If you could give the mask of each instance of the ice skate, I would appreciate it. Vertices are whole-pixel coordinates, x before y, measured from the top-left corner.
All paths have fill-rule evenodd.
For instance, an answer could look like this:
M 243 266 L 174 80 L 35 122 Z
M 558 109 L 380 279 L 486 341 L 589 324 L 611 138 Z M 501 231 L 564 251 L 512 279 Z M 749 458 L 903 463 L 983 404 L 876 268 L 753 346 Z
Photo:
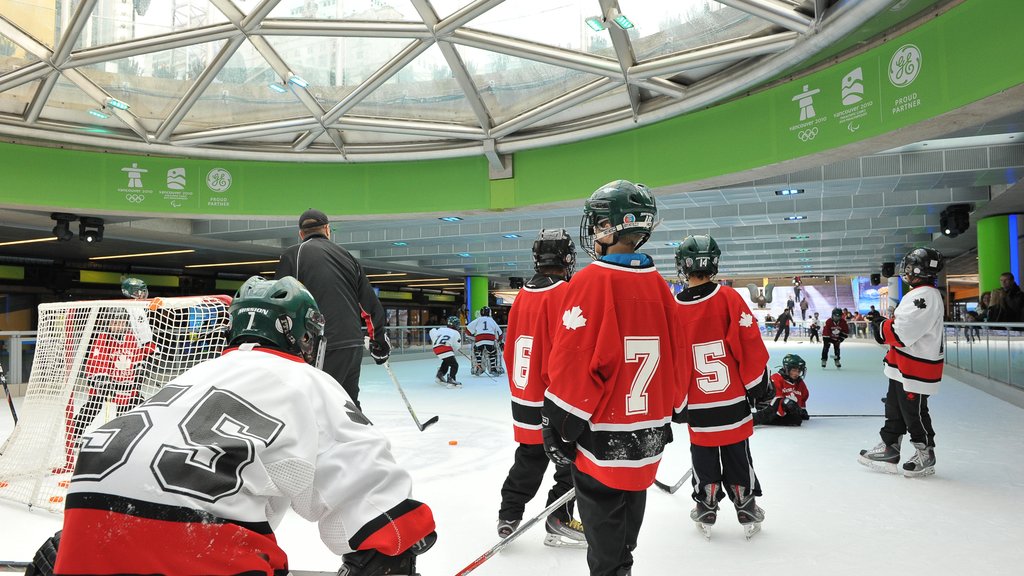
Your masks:
M 905 477 L 921 477 L 931 475 L 935 473 L 934 467 L 936 460 L 934 453 L 934 449 L 923 444 L 924 443 L 912 443 L 916 450 L 915 455 L 903 465 L 903 473 Z
M 891 474 L 898 474 L 896 466 L 900 458 L 900 452 L 899 448 L 902 438 L 892 445 L 886 445 L 883 441 L 870 450 L 861 450 L 858 462 L 874 470 Z
M 715 524 L 719 508 L 717 495 L 718 489 L 718 484 L 707 484 L 705 489 L 699 500 L 696 501 L 696 505 L 690 514 L 691 519 L 695 522 L 697 529 L 701 532 L 705 539 L 710 541 L 711 535 L 711 527 Z
M 510 535 L 517 529 L 521 521 L 522 520 L 504 520 L 499 518 L 497 524 L 497 532 L 499 537 L 503 539 L 507 538 Z
M 842 367 L 840 358 L 835 356 L 834 361 L 835 366 L 837 369 Z
M 447 382 L 442 376 L 438 375 L 436 376 L 435 377 L 435 383 L 442 385 L 445 385 Z
M 545 546 L 575 548 L 586 548 L 587 544 L 582 523 L 574 519 L 565 522 L 554 516 L 548 516 L 545 523 L 546 534 L 544 542 Z
M 446 384 L 448 388 L 461 388 L 463 383 L 458 382 L 455 378 L 449 375 L 446 379 Z
M 756 500 L 752 491 L 748 488 L 738 485 L 734 485 L 730 487 L 733 492 L 733 502 L 736 508 L 738 520 L 743 527 L 745 538 L 748 540 L 761 530 L 761 525 L 765 516 L 763 509 L 756 505 Z
M 826 368 L 827 366 L 827 360 L 823 359 L 821 362 L 821 368 Z

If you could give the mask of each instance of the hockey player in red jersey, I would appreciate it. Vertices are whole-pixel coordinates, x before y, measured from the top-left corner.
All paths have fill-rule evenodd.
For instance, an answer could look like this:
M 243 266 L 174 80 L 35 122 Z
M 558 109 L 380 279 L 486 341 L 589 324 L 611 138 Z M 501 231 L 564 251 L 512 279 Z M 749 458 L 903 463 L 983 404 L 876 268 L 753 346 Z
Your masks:
M 890 319 L 877 317 L 872 330 L 878 343 L 890 346 L 883 361 L 885 374 L 890 382 L 885 400 L 885 423 L 880 431 L 881 441 L 875 448 L 860 451 L 859 462 L 873 469 L 896 474 L 903 435 L 908 433 L 917 453 L 903 465 L 903 475 L 913 477 L 935 474 L 934 433 L 928 405 L 929 397 L 938 391 L 943 371 L 943 299 L 934 284 L 944 265 L 943 255 L 932 248 L 917 248 L 905 255 L 898 269 L 902 278 L 912 289 L 903 296 Z
M 343 572 L 352 576 L 414 573 L 414 554 L 427 550 L 436 538 L 431 509 L 411 498 L 411 476 L 394 462 L 386 439 L 372 427 L 338 383 L 315 366 L 322 361 L 323 318 L 309 292 L 292 276 L 273 281 L 254 276 L 244 283 L 229 309 L 232 325 L 228 348 L 221 357 L 201 363 L 169 382 L 142 406 L 86 434 L 68 493 L 55 568 L 56 574 L 285 574 L 289 559 L 278 545 L 273 530 L 290 507 L 303 518 L 318 522 L 322 540 L 333 552 L 344 555 Z
M 839 308 L 833 308 L 830 318 L 826 320 L 822 333 L 824 341 L 821 356 L 821 367 L 826 368 L 830 346 L 834 347 L 834 362 L 836 368 L 841 368 L 841 360 L 840 345 L 849 335 L 849 326 L 842 312 Z
M 649 238 L 658 214 L 654 199 L 644 186 L 621 180 L 601 186 L 585 203 L 580 229 L 580 244 L 596 261 L 576 274 L 565 293 L 547 365 L 548 388 L 544 400 L 542 426 L 545 449 L 555 463 L 571 463 L 579 512 L 585 526 L 590 574 L 594 576 L 622 576 L 630 572 L 646 502 L 646 489 L 652 484 L 666 444 L 671 440 L 670 421 L 683 408 L 682 370 L 677 367 L 671 325 L 674 302 L 671 292 L 648 255 L 636 252 Z
M 777 372 L 771 375 L 771 384 L 774 391 L 774 397 L 767 401 L 757 403 L 754 418 L 754 425 L 764 424 L 788 426 L 800 426 L 804 420 L 810 419 L 806 409 L 806 404 L 809 394 L 804 378 L 806 371 L 806 362 L 797 354 L 787 354 L 783 359 L 782 366 Z
M 541 430 L 542 406 L 547 386 L 546 361 L 551 349 L 552 335 L 561 322 L 562 300 L 575 266 L 575 245 L 563 229 L 542 230 L 532 248 L 536 274 L 518 294 L 510 311 L 504 357 L 510 386 L 514 436 L 519 445 L 515 453 L 515 459 L 501 490 L 502 499 L 498 514 L 498 533 L 503 539 L 519 526 L 526 504 L 538 493 L 548 462 L 544 449 Z M 587 547 L 581 523 L 572 518 L 573 500 L 547 517 L 545 544 L 551 546 Z M 570 466 L 555 464 L 555 483 L 548 493 L 547 506 L 573 488 Z
M 759 530 L 765 515 L 754 498 L 761 495 L 760 483 L 754 471 L 748 439 L 754 430 L 748 397 L 756 400 L 765 396 L 768 390 L 768 375 L 766 367 L 769 357 L 756 320 L 741 296 L 733 288 L 715 283 L 721 251 L 711 235 L 685 237 L 676 250 L 677 271 L 688 281 L 688 286 L 676 296 L 675 322 L 681 333 L 679 339 L 691 353 L 692 375 L 687 381 L 687 419 L 690 435 L 695 507 L 690 516 L 706 537 L 710 539 L 710 528 L 716 521 L 719 501 L 727 494 L 734 504 L 748 539 Z

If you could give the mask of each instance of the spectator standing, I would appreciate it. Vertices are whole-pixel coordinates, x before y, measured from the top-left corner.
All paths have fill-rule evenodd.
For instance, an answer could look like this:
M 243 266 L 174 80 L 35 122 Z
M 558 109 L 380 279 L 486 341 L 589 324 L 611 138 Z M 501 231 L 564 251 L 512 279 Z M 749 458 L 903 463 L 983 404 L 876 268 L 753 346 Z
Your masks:
M 806 299 L 801 300 L 799 305 L 801 312 L 802 320 L 806 320 L 806 315 L 809 307 L 808 303 Z
M 312 294 L 325 318 L 325 331 L 326 347 L 322 370 L 338 381 L 358 407 L 359 381 L 364 340 L 361 323 L 365 319 L 371 356 L 378 365 L 387 361 L 391 348 L 386 333 L 386 314 L 358 261 L 344 248 L 332 241 L 328 218 L 323 212 L 310 208 L 299 217 L 299 235 L 300 243 L 287 249 L 283 254 L 276 270 L 276 279 L 292 276 L 299 280 Z
M 989 321 L 1006 323 L 1013 322 L 1021 322 L 1024 315 L 1024 294 L 1015 281 L 1014 274 L 1005 271 L 1000 277 L 1001 288 L 993 292 L 993 298 L 998 294 L 998 305 L 993 303 L 989 310 Z

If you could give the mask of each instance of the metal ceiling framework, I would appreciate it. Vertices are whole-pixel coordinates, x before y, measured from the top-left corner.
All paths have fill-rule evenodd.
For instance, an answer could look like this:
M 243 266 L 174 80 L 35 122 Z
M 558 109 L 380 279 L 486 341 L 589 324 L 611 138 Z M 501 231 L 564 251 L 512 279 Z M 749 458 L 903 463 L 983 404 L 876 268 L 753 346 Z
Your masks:
M 435 5 L 441 0 L 410 0 L 419 21 L 294 18 L 269 17 L 282 0 L 208 0 L 228 21 L 146 37 L 74 49 L 101 0 L 81 0 L 52 49 L 0 13 L 0 33 L 38 60 L 0 76 L 0 92 L 38 81 L 31 100 L 20 114 L 0 113 L 0 133 L 26 141 L 62 142 L 108 149 L 201 157 L 332 162 L 399 160 L 485 155 L 494 169 L 502 169 L 501 154 L 624 130 L 714 103 L 764 81 L 805 60 L 891 5 L 893 0 L 864 0 L 834 3 L 820 0 L 707 0 L 705 8 L 736 10 L 747 22 L 740 37 L 693 47 L 682 43 L 679 50 L 638 61 L 634 35 L 611 22 L 622 10 L 617 0 L 589 0 L 578 5 L 592 5 L 605 24 L 614 57 L 523 39 L 474 28 L 474 21 L 501 6 L 503 0 L 474 0 L 442 18 Z M 132 111 L 106 107 L 112 95 L 80 68 L 219 41 L 220 48 L 154 129 Z M 303 112 L 292 117 L 196 129 L 183 126 L 183 121 L 246 42 L 253 47 L 280 82 L 294 93 Z M 273 46 L 274 37 L 353 38 L 385 38 L 407 40 L 407 45 L 335 103 L 326 102 L 309 86 L 290 83 L 301 63 L 284 58 Z M 441 121 L 358 113 L 357 107 L 434 45 L 438 47 L 472 114 L 473 122 Z M 553 91 L 546 100 L 499 122 L 479 89 L 461 51 L 468 48 L 547 65 L 595 78 L 566 92 Z M 70 82 L 119 122 L 102 135 L 88 130 L 91 119 L 46 118 L 44 107 L 61 105 L 50 100 L 59 79 Z M 374 142 L 372 134 L 386 135 L 388 140 Z M 350 142 L 350 134 L 363 134 L 359 142 Z

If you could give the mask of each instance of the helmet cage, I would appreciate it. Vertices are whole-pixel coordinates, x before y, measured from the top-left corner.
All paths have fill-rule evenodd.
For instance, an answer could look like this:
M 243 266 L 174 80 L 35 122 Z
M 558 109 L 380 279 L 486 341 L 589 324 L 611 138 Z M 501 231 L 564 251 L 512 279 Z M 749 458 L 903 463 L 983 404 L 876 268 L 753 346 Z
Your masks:
M 623 179 L 605 185 L 595 191 L 585 203 L 583 215 L 580 222 L 579 237 L 582 248 L 594 259 L 598 259 L 606 253 L 607 247 L 618 243 L 620 234 L 638 234 L 641 238 L 634 247 L 635 251 L 647 242 L 656 225 L 657 207 L 655 199 L 644 185 L 631 183 Z M 603 247 L 599 255 L 594 247 L 595 243 Z M 610 235 L 611 243 L 599 242 Z

